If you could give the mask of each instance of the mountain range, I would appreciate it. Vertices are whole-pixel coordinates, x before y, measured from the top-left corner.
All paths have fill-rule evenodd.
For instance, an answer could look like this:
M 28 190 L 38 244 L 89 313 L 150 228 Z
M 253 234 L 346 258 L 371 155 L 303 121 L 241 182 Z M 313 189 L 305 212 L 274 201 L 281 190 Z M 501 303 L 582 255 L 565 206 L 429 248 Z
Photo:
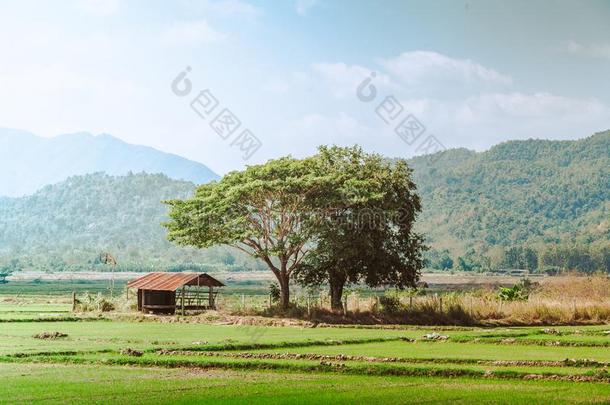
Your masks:
M 479 153 L 464 149 L 447 150 L 438 160 L 423 156 L 409 160 L 424 208 L 418 220 L 418 229 L 425 234 L 433 247 L 458 254 L 470 248 L 484 251 L 515 245 L 534 245 L 565 243 L 595 244 L 610 242 L 610 130 L 575 141 L 530 140 L 505 142 Z
M 166 209 L 161 200 L 188 197 L 198 184 L 218 177 L 203 165 L 147 148 L 128 145 L 110 136 L 70 135 L 48 140 L 28 135 L 13 144 L 5 131 L 0 137 L 0 143 L 13 148 L 11 153 L 3 148 L 1 154 L 13 163 L 2 162 L 3 167 L 12 167 L 9 175 L 4 171 L 0 181 L 4 194 L 20 195 L 45 182 L 53 183 L 28 196 L 16 198 L 0 197 L 0 262 L 14 257 L 21 258 L 28 267 L 57 269 L 72 266 L 81 269 L 91 265 L 99 251 L 110 251 L 120 257 L 120 263 L 136 266 L 170 266 L 176 263 L 211 263 L 215 265 L 255 268 L 257 264 L 226 248 L 218 248 L 202 251 L 175 247 L 166 241 L 162 223 L 166 218 Z M 483 152 L 460 149 L 447 150 L 438 160 L 423 156 L 408 160 L 424 207 L 416 225 L 434 251 L 446 251 L 455 258 L 470 250 L 489 257 L 498 256 L 513 246 L 544 247 L 561 245 L 589 246 L 610 253 L 610 130 L 575 141 L 526 140 L 505 142 Z M 16 158 L 17 145 L 37 151 L 23 151 L 23 162 Z M 46 174 L 42 161 L 53 162 Z M 57 156 L 41 146 L 51 145 Z M 107 172 L 74 176 L 82 172 L 103 172 Z M 19 189 L 19 178 L 28 184 Z
M 203 164 L 175 155 L 162 152 L 149 147 L 132 145 L 106 134 L 96 136 L 86 133 L 62 135 L 52 138 L 43 138 L 24 131 L 0 128 L 0 196 L 16 197 L 31 194 L 45 186 L 63 181 L 72 176 L 101 172 L 111 175 L 125 175 L 131 172 L 162 173 L 173 179 L 190 181 L 200 185 L 220 177 Z

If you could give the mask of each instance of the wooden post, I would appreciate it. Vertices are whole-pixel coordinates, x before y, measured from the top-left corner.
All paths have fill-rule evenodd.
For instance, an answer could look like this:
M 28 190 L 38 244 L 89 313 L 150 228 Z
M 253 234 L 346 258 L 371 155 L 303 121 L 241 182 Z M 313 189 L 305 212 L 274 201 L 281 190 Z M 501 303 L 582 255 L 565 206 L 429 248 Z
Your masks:
M 125 291 L 126 295 L 126 300 L 129 300 L 129 289 L 126 285 Z
M 412 309 L 413 305 L 413 296 L 411 295 L 409 295 L 409 309 Z
M 208 304 L 210 309 L 215 309 L 215 305 L 213 292 L 213 288 L 211 285 L 209 288 L 209 295 Z
M 310 301 L 310 297 L 311 296 L 307 295 L 307 309 L 308 317 L 311 317 L 311 310 Z
M 443 311 L 443 300 L 442 295 L 439 299 L 439 306 L 440 312 L 442 315 Z
M 185 286 L 182 286 L 181 293 L 181 313 L 183 317 L 185 314 L 185 304 L 184 300 L 185 296 Z
M 200 278 L 198 275 L 197 282 L 196 298 L 196 302 L 195 305 L 197 308 L 198 311 L 200 308 L 200 295 L 199 297 L 200 291 Z
M 272 307 L 272 296 L 270 293 L 268 298 L 269 309 L 273 308 Z
M 76 293 L 74 290 L 72 293 L 72 311 L 73 313 L 76 309 Z
M 111 298 L 113 298 L 113 294 L 115 285 L 114 276 L 114 265 L 112 268 L 111 280 L 111 284 L 110 293 Z
M 576 306 L 576 300 L 573 300 L 573 315 L 574 313 L 573 317 L 574 321 L 576 318 L 577 309 Z

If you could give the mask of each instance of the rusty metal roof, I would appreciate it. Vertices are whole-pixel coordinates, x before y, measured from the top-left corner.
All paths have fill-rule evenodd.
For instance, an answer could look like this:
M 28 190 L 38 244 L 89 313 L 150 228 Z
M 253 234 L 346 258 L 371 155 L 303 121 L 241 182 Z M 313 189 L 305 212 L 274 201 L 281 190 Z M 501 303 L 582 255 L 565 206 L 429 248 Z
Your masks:
M 128 282 L 127 286 L 130 288 L 134 288 L 147 290 L 170 291 L 175 291 L 185 285 L 198 286 L 219 287 L 224 286 L 224 284 L 212 277 L 204 273 L 173 273 L 153 272 Z

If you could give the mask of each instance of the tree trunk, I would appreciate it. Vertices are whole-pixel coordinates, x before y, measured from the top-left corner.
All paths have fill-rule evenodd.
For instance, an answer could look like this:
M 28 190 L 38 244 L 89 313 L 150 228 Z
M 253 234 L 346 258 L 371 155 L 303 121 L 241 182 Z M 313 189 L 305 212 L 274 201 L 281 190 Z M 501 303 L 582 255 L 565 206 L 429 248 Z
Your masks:
M 283 310 L 287 310 L 289 308 L 290 300 L 289 277 L 286 273 L 282 272 L 278 276 L 278 280 L 280 288 L 280 298 L 281 306 Z
M 290 274 L 287 269 L 287 261 L 282 256 L 280 259 L 281 263 L 279 268 L 275 266 L 272 262 L 269 257 L 265 256 L 262 258 L 276 277 L 278 281 L 280 290 L 280 302 L 282 310 L 288 310 L 290 302 L 290 297 L 289 284 Z
M 343 310 L 342 298 L 344 286 L 346 282 L 346 279 L 344 275 L 340 273 L 339 274 L 331 272 L 329 280 L 330 289 L 331 307 L 332 311 L 337 312 L 342 312 Z

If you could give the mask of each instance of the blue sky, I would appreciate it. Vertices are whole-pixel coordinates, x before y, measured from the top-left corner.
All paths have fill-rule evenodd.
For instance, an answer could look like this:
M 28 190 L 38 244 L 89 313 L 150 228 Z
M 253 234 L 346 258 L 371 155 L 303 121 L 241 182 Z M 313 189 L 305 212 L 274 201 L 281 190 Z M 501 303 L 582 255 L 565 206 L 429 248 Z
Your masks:
M 48 1 L 0 1 L 0 126 L 28 130 L 43 136 L 83 131 L 112 134 L 128 142 L 147 145 L 203 162 L 220 173 L 287 154 L 301 156 L 313 153 L 318 144 L 361 144 L 368 150 L 402 158 L 418 154 L 417 144 L 406 144 L 375 112 L 377 104 L 390 95 L 446 147 L 466 147 L 480 151 L 509 138 L 577 139 L 610 127 L 610 1 L 368 1 L 286 0 L 248 2 L 240 0 L 201 1 L 87 0 Z M 218 109 L 229 108 L 242 124 L 233 136 L 247 128 L 262 142 L 261 148 L 246 162 L 241 151 L 210 128 L 211 117 L 200 118 L 189 106 L 193 98 L 205 88 L 219 101 Z M 378 99 L 367 104 L 356 98 L 356 87 L 374 71 Z M 188 96 L 178 97 L 171 90 L 172 80 L 189 65 L 193 91 Z

